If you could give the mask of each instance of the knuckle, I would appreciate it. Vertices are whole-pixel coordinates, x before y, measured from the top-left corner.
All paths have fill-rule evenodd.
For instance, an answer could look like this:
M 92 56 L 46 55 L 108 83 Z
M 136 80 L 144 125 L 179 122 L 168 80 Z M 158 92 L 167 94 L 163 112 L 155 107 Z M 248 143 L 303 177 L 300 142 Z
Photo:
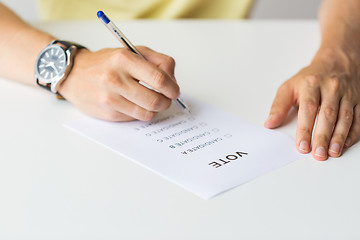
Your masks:
M 148 110 L 152 111 L 156 111 L 160 110 L 162 105 L 162 101 L 160 100 L 162 100 L 160 96 L 157 95 L 153 97 L 151 101 L 150 101 L 148 106 Z
M 139 113 L 138 115 L 140 120 L 144 121 L 148 121 L 152 120 L 155 115 L 155 113 L 150 111 L 144 110 L 146 111 L 141 111 L 140 115 Z
M 175 62 L 174 58 L 170 57 L 172 56 L 165 55 L 165 63 L 169 66 L 174 67 L 175 66 Z
M 305 82 L 307 86 L 312 87 L 316 87 L 320 85 L 320 78 L 318 76 L 314 75 L 309 75 L 305 77 Z
M 144 116 L 144 121 L 149 121 L 153 119 L 155 115 L 155 113 L 150 111 L 145 111 Z
M 327 107 L 324 107 L 323 113 L 326 119 L 332 121 L 330 122 L 334 122 L 336 120 L 337 116 L 337 111 L 334 107 L 330 106 L 325 106 Z
M 331 78 L 329 79 L 328 80 L 328 90 L 331 92 L 329 93 L 335 94 L 340 90 L 341 82 L 338 78 Z
M 328 145 L 328 144 L 330 141 L 329 135 L 328 137 L 326 134 L 318 133 L 320 134 L 316 134 L 314 137 L 314 144 L 317 145 L 321 145 L 325 146 Z
M 164 108 L 160 110 L 165 110 L 169 108 L 170 107 L 172 102 L 171 101 L 170 99 L 166 99 L 164 105 L 163 103 Z
M 303 137 L 308 136 L 310 136 L 312 132 L 313 131 L 309 128 L 304 126 L 300 126 L 297 131 L 299 135 Z
M 351 123 L 353 120 L 353 111 L 347 110 L 345 110 L 342 114 L 343 117 L 345 122 L 347 123 Z
M 114 50 L 111 57 L 110 56 L 110 60 L 116 64 L 120 64 L 125 63 L 131 61 L 131 54 L 129 54 L 130 52 L 125 49 L 117 49 L 115 50 Z
M 104 84 L 108 81 L 109 78 L 109 74 L 108 71 L 103 71 L 100 75 L 98 79 L 98 80 L 102 86 Z
M 133 116 L 137 119 L 144 121 L 148 121 L 152 120 L 156 113 L 148 110 L 146 110 L 138 106 L 133 109 L 132 117 Z
M 339 134 L 334 135 L 332 139 L 334 140 L 338 140 L 340 142 L 344 143 L 346 138 L 347 138 L 347 134 L 341 133 L 337 133 Z
M 105 71 L 104 70 L 100 76 L 100 79 L 99 79 L 102 85 L 107 86 L 109 85 L 112 86 L 117 82 L 118 78 L 118 76 L 116 72 L 109 70 Z
M 314 102 L 316 101 L 310 100 L 305 101 L 302 105 L 303 105 L 303 110 L 304 108 L 305 112 L 312 113 L 316 113 L 318 110 L 318 105 Z
M 165 84 L 167 79 L 165 73 L 161 71 L 157 70 L 158 71 L 154 71 L 153 76 L 153 81 L 156 87 L 161 88 L 166 85 Z

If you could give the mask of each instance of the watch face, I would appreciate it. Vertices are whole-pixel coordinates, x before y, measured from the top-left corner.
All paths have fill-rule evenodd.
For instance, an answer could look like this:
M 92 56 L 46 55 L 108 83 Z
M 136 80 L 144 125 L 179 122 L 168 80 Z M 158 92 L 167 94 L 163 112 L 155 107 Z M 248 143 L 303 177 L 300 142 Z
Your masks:
M 59 80 L 64 74 L 67 64 L 67 57 L 65 51 L 60 46 L 56 45 L 52 45 L 43 50 L 43 51 L 40 55 L 37 62 L 36 69 L 38 76 L 39 79 L 45 83 L 50 83 L 54 81 L 55 80 Z

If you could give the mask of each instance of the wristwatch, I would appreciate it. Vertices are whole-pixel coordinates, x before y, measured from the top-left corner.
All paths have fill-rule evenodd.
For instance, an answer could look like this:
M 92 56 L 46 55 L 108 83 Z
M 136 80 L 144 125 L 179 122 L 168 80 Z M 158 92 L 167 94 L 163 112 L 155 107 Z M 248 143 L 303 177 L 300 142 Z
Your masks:
M 66 41 L 58 40 L 53 40 L 48 46 L 41 51 L 37 58 L 35 66 L 35 82 L 40 86 L 51 91 L 59 96 L 61 96 L 58 92 L 59 87 L 69 74 L 73 65 L 74 57 L 78 49 L 85 48 L 85 47 L 78 44 Z

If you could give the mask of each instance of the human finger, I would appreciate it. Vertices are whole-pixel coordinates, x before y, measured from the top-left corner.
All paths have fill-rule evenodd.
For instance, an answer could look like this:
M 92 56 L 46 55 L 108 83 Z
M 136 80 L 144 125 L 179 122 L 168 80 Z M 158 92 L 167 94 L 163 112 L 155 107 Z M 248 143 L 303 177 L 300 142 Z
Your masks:
M 343 98 L 340 103 L 340 107 L 338 117 L 333 134 L 332 135 L 330 143 L 328 152 L 329 156 L 334 157 L 338 157 L 341 155 L 343 147 L 353 121 L 353 105 L 345 98 Z
M 267 128 L 275 128 L 279 126 L 283 123 L 286 118 L 288 113 L 294 102 L 293 93 L 292 89 L 289 88 L 288 85 L 284 84 L 280 86 L 275 97 L 271 107 L 269 115 L 267 119 L 263 125 Z
M 360 134 L 360 106 L 358 103 L 354 108 L 353 120 L 351 128 L 350 128 L 348 136 L 345 142 L 345 147 L 347 147 L 347 148 L 351 146 L 356 142 L 358 141 Z
M 87 108 L 83 109 L 83 112 L 93 117 L 104 120 L 109 121 L 117 122 L 122 121 L 131 121 L 136 119 L 136 118 L 129 116 L 121 112 L 117 111 L 115 111 L 113 107 L 107 107 L 103 104 L 99 104 L 101 105 L 94 107 L 94 105 L 90 105 L 93 107 L 85 107 Z
M 331 137 L 333 133 L 336 122 L 337 121 L 340 102 L 339 95 L 339 81 L 336 79 L 329 79 L 327 86 L 324 86 L 321 93 L 321 104 L 317 120 L 313 138 L 313 142 L 312 146 L 313 150 L 312 153 L 313 157 L 317 160 L 326 160 L 328 156 L 328 149 Z
M 102 102 L 103 107 L 106 109 L 111 109 L 106 112 L 108 112 L 107 116 L 102 117 L 106 120 L 115 121 L 124 121 L 124 119 L 128 118 L 132 119 L 136 119 L 144 121 L 148 121 L 152 119 L 154 117 L 155 113 L 156 112 L 149 111 L 119 95 L 113 94 L 115 95 L 105 97 L 105 98 Z
M 320 92 L 318 88 L 314 86 L 310 85 L 310 86 L 307 85 L 302 88 L 301 93 L 299 99 L 299 103 L 298 118 L 296 136 L 296 145 L 299 152 L 304 153 L 310 153 L 310 146 L 312 133 L 317 113 L 319 105 L 320 96 Z
M 147 47 L 143 46 L 139 46 L 138 48 L 143 55 L 146 59 L 154 64 L 162 70 L 166 72 L 168 74 L 175 80 L 174 72 L 175 68 L 175 60 L 171 57 L 167 55 L 157 52 Z
M 120 95 L 121 95 L 130 101 L 149 111 L 155 112 L 159 112 L 167 109 L 171 104 L 171 100 L 160 93 L 154 91 L 142 85 L 135 80 L 131 81 L 127 81 L 126 86 L 122 86 L 114 90 Z
M 131 52 L 129 52 L 125 54 L 127 56 L 122 60 L 123 65 L 130 76 L 135 79 L 143 82 L 152 88 L 160 92 L 167 97 L 171 99 L 179 98 L 180 92 L 179 87 L 175 81 L 171 78 L 169 74 L 162 70 L 152 63 L 143 59 L 137 55 Z

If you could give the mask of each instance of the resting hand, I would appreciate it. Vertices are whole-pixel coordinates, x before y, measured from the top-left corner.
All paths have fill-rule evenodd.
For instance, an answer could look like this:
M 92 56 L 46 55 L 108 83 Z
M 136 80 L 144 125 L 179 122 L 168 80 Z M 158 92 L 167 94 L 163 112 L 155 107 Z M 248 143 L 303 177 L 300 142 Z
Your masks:
M 343 151 L 344 147 L 349 147 L 358 140 L 360 133 L 360 57 L 335 48 L 330 50 L 320 50 L 309 66 L 303 69 L 293 77 L 281 85 L 273 102 L 268 120 L 265 123 L 265 127 L 271 128 L 275 128 L 281 125 L 285 119 L 289 110 L 293 106 L 298 106 L 298 119 L 296 137 L 296 145 L 298 150 L 302 153 L 310 153 L 312 144 L 312 154 L 315 159 L 320 160 L 326 160 L 328 156 L 335 157 L 339 157 Z
M 68 77 L 60 87 L 59 92 L 62 96 L 88 115 L 98 118 L 111 121 L 127 121 L 137 119 L 146 121 L 151 120 L 157 112 L 167 109 L 171 103 L 171 99 L 176 99 L 179 95 L 179 88 L 175 80 L 174 73 L 175 61 L 170 57 L 156 52 L 144 47 L 139 47 L 139 51 L 143 54 L 148 61 L 126 49 L 105 49 L 95 52 L 91 52 L 84 49 L 80 50 L 75 57 L 74 65 Z M 157 91 L 151 90 L 137 82 L 142 81 Z

